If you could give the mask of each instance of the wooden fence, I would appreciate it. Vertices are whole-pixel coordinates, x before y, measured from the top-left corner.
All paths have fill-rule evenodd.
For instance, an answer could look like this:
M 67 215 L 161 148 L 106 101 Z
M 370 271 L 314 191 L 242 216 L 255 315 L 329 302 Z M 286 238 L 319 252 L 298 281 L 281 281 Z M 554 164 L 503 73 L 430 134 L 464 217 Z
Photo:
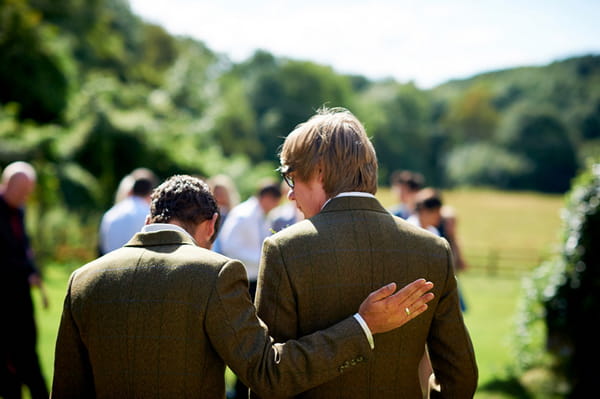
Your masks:
M 467 248 L 462 249 L 468 266 L 468 273 L 481 273 L 490 276 L 496 276 L 518 278 L 523 276 L 534 269 L 546 260 L 550 258 L 552 254 L 545 252 L 541 252 L 535 249 L 517 248 Z

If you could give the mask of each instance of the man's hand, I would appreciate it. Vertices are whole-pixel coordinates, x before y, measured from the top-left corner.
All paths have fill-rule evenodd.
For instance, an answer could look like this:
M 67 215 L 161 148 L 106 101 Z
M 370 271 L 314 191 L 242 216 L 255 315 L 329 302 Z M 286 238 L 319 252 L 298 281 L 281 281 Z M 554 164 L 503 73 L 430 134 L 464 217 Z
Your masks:
M 43 308 L 46 309 L 50 306 L 49 305 L 48 296 L 41 278 L 37 273 L 33 273 L 29 275 L 28 280 L 30 287 L 38 287 L 40 290 Z
M 433 283 L 429 282 L 424 279 L 418 279 L 403 288 L 394 294 L 396 287 L 396 283 L 391 283 L 371 293 L 363 302 L 359 308 L 359 314 L 365 321 L 373 334 L 386 332 L 399 327 L 416 317 L 427 309 L 427 303 L 434 298 L 434 293 L 427 292 L 433 288 Z

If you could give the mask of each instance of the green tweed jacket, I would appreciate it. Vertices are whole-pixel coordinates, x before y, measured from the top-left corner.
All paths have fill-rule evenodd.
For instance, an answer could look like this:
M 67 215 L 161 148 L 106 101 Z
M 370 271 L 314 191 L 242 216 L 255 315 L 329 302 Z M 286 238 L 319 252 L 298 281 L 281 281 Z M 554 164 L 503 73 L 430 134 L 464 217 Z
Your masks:
M 264 324 L 258 319 L 249 295 L 245 269 L 241 263 L 197 246 L 190 237 L 175 231 L 137 233 L 127 245 L 102 257 L 75 271 L 69 281 L 56 347 L 52 397 L 60 398 L 225 398 L 224 374 L 226 363 L 248 385 L 266 397 L 293 395 L 340 375 L 343 366 L 367 361 L 372 352 L 360 325 L 351 317 L 322 332 L 282 345 L 273 343 Z
M 363 368 L 351 370 L 340 377 L 297 396 L 301 398 L 361 398 L 421 398 L 421 393 L 418 376 L 418 365 L 427 343 L 436 376 L 442 387 L 442 397 L 463 399 L 474 396 L 478 376 L 473 347 L 461 314 L 450 248 L 446 241 L 422 229 L 413 226 L 387 212 L 376 199 L 361 197 L 339 197 L 331 200 L 319 214 L 285 229 L 266 239 L 263 246 L 256 302 L 259 315 L 269 326 L 272 335 L 278 342 L 308 334 L 347 317 L 371 290 L 386 283 L 395 282 L 401 287 L 421 277 L 434 282 L 435 299 L 430 303 L 427 311 L 401 328 L 375 336 L 375 349 L 371 360 Z

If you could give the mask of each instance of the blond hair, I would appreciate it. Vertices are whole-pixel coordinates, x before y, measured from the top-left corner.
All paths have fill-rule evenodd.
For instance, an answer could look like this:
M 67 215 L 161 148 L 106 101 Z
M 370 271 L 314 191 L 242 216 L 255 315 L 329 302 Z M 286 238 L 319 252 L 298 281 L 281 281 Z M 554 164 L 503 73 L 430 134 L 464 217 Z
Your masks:
M 279 154 L 282 172 L 288 173 L 293 171 L 299 180 L 308 180 L 320 169 L 323 176 L 323 187 L 326 194 L 332 197 L 342 192 L 359 191 L 375 194 L 377 187 L 377 159 L 375 151 L 360 121 L 349 111 L 343 108 L 322 108 L 307 121 L 299 125 L 286 138 Z

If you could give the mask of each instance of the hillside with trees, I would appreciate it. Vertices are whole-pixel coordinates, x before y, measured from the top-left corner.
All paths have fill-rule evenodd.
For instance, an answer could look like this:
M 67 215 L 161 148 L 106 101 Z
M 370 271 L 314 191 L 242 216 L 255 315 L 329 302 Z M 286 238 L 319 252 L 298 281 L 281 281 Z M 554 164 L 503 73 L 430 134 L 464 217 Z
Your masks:
M 256 178 L 275 173 L 278 146 L 289 132 L 323 105 L 349 107 L 365 124 L 379 155 L 381 184 L 387 185 L 390 173 L 398 168 L 422 171 L 429 184 L 440 187 L 487 186 L 508 189 L 565 192 L 586 158 L 600 155 L 600 55 L 586 55 L 536 67 L 526 67 L 486 73 L 468 79 L 449 82 L 425 91 L 410 83 L 339 74 L 331 67 L 304 60 L 287 59 L 260 50 L 240 64 L 195 39 L 171 35 L 159 26 L 147 23 L 132 13 L 127 0 L 1 0 L 0 7 L 0 168 L 14 160 L 30 160 L 41 174 L 36 199 L 42 216 L 53 210 L 62 210 L 77 218 L 95 217 L 110 205 L 120 178 L 138 166 L 150 167 L 162 178 L 174 173 L 188 173 L 205 176 L 224 173 L 233 177 L 244 196 L 251 192 Z

